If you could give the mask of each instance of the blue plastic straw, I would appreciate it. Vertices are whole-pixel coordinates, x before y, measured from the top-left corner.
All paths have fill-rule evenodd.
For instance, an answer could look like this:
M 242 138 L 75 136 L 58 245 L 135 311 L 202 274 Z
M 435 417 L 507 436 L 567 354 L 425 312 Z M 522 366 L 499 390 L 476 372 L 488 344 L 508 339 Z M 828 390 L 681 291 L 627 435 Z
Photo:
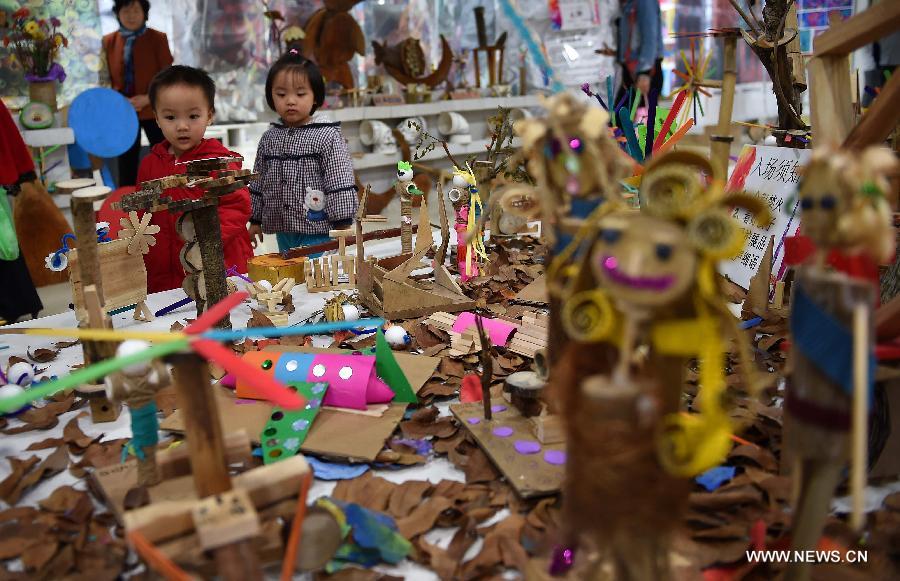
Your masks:
M 763 322 L 763 317 L 755 317 L 746 321 L 742 321 L 739 326 L 744 330 L 752 328 L 759 325 Z
M 327 322 L 296 327 L 260 328 L 251 328 L 240 330 L 213 330 L 200 334 L 203 338 L 221 342 L 232 341 L 249 337 L 275 337 L 320 334 L 325 334 L 330 332 L 360 328 L 366 328 L 377 327 L 384 324 L 385 320 L 381 318 L 370 318 L 353 321 L 343 321 Z
M 194 300 L 186 296 L 186 298 L 179 301 L 163 308 L 155 312 L 154 315 L 158 317 L 165 315 L 181 307 L 191 303 Z

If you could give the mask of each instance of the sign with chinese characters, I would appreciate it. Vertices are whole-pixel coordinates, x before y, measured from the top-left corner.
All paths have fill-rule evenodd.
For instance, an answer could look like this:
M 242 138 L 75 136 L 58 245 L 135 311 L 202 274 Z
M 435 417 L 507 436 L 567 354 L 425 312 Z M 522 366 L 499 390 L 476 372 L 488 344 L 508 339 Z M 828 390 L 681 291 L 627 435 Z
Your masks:
M 735 208 L 733 215 L 747 232 L 747 243 L 739 257 L 721 264 L 720 271 L 732 281 L 746 289 L 759 268 L 770 237 L 774 237 L 772 274 L 777 280 L 783 276 L 784 239 L 795 234 L 800 225 L 798 200 L 795 195 L 800 179 L 800 168 L 809 162 L 811 150 L 763 146 L 746 145 L 743 149 L 731 175 L 727 187 L 729 191 L 743 191 L 763 198 L 770 207 L 774 220 L 769 228 L 763 229 L 754 224 L 749 213 L 742 209 Z

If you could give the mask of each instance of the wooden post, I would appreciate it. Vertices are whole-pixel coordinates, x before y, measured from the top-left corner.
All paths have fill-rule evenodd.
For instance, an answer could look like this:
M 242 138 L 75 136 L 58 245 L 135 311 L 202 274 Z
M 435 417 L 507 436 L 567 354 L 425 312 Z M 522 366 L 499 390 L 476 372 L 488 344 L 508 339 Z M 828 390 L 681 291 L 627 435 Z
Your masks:
M 730 35 L 724 37 L 723 78 L 718 123 L 715 134 L 710 136 L 710 155 L 715 179 L 727 180 L 728 164 L 732 140 L 731 127 L 736 79 L 736 55 L 737 35 Z
M 185 429 L 195 489 L 198 497 L 202 498 L 227 492 L 232 489 L 226 458 L 226 451 L 218 411 L 209 380 L 210 376 L 207 363 L 196 354 L 178 354 L 170 358 L 175 367 L 175 383 L 179 406 L 185 413 Z M 261 568 L 249 539 L 224 546 L 215 550 L 216 567 L 223 579 L 237 581 L 248 579 L 262 579 Z
M 492 87 L 497 84 L 497 76 L 496 49 L 493 47 L 486 47 L 488 67 L 488 86 Z
M 206 292 L 205 298 L 207 307 L 214 305 L 226 297 L 227 291 L 221 230 L 217 204 L 211 202 L 209 205 L 191 211 L 200 251 Z M 231 328 L 230 316 L 226 316 L 217 323 L 216 327 L 227 329 Z
M 406 190 L 402 183 L 398 183 L 397 187 L 401 202 L 401 254 L 408 254 L 412 252 L 412 222 L 411 218 L 412 212 L 412 201 L 411 196 Z

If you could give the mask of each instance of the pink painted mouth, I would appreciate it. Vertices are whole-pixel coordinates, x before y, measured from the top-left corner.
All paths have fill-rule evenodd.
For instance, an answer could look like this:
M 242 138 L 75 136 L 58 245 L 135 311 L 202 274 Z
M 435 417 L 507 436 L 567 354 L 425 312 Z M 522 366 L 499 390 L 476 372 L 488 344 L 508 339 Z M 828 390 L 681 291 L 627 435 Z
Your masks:
M 658 277 L 644 277 L 632 276 L 619 271 L 617 258 L 607 255 L 602 258 L 601 263 L 604 272 L 615 282 L 624 286 L 640 290 L 652 290 L 659 291 L 666 290 L 674 284 L 675 280 L 674 276 L 669 275 Z

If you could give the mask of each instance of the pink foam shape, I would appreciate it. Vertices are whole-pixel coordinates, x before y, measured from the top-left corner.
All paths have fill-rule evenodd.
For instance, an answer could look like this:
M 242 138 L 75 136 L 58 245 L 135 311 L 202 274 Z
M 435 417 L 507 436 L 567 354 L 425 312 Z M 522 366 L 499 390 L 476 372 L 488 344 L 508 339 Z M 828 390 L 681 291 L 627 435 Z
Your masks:
M 387 403 L 393 400 L 395 394 L 383 380 L 373 373 L 373 374 L 368 383 L 366 394 L 366 402 L 370 404 Z
M 507 322 L 497 319 L 483 318 L 482 319 L 485 330 L 488 334 L 491 341 L 494 345 L 506 345 L 512 333 L 517 330 L 517 326 Z M 457 318 L 452 328 L 456 333 L 462 333 L 471 328 L 476 327 L 475 318 L 475 314 L 471 312 L 463 312 Z
M 359 356 L 334 354 L 318 354 L 311 364 L 307 380 L 311 382 L 327 382 L 329 386 L 323 401 L 323 405 L 361 410 L 367 409 L 367 395 L 371 378 L 375 376 L 375 358 Z M 347 379 L 340 378 L 340 369 L 349 367 L 353 374 Z M 325 374 L 321 376 L 315 376 L 317 365 L 323 365 L 325 369 Z

